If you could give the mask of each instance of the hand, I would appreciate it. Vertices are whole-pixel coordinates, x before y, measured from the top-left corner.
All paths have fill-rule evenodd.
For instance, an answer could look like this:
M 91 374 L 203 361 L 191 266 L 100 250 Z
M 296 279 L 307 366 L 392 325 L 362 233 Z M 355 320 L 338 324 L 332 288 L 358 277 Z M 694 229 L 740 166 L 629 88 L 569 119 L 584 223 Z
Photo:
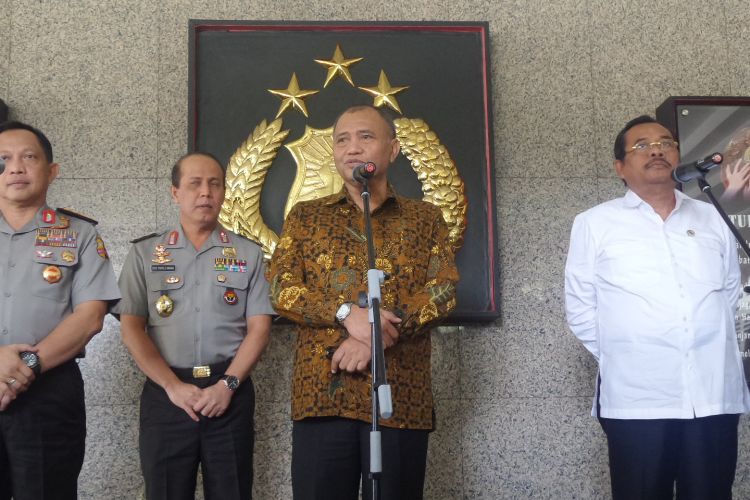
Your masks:
M 36 347 L 26 344 L 12 344 L 0 347 L 0 379 L 15 396 L 27 390 L 29 386 L 35 377 L 33 371 L 20 359 L 20 353 L 26 351 L 37 352 Z
M 371 341 L 371 326 L 369 322 L 369 310 L 353 305 L 350 315 L 341 323 L 347 330 L 350 336 L 365 344 L 369 348 Z M 381 309 L 380 314 L 382 335 L 384 347 L 389 348 L 397 343 L 399 336 L 399 332 L 396 327 L 402 321 L 396 315 L 385 309 Z
M 231 401 L 233 395 L 233 391 L 229 389 L 223 381 L 219 380 L 217 383 L 202 390 L 200 398 L 193 406 L 193 410 L 202 414 L 202 415 L 210 418 L 222 416 L 228 407 Z
M 371 359 L 371 351 L 369 343 L 365 344 L 350 336 L 342 342 L 333 355 L 331 363 L 331 373 L 337 373 L 339 369 L 352 373 L 357 372 L 362 372 L 366 370 Z
M 201 390 L 197 386 L 179 381 L 164 387 L 171 402 L 185 411 L 192 420 L 198 422 L 199 418 L 193 409 L 194 405 L 197 403 L 201 396 Z
M 724 172 L 725 176 L 725 190 L 722 195 L 722 199 L 731 200 L 740 195 L 744 197 L 749 195 L 748 191 L 750 188 L 750 162 L 739 158 L 735 163 L 727 166 Z
M 11 386 L 4 382 L 0 382 L 0 412 L 4 411 L 16 397 L 16 393 L 11 389 Z

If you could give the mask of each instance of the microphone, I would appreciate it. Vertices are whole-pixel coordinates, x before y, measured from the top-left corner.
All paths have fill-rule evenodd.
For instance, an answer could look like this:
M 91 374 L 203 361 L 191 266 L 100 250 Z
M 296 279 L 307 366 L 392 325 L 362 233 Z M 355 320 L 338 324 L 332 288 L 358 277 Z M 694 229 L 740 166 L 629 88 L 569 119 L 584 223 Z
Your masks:
M 711 169 L 722 163 L 724 157 L 719 153 L 715 153 L 695 162 L 676 167 L 672 172 L 672 179 L 679 183 L 685 183 L 697 178 L 702 177 Z
M 2 175 L 5 169 L 5 162 L 4 160 L 0 158 L 0 175 Z
M 372 162 L 367 162 L 356 166 L 353 171 L 353 178 L 361 184 L 365 184 L 376 172 L 376 165 Z

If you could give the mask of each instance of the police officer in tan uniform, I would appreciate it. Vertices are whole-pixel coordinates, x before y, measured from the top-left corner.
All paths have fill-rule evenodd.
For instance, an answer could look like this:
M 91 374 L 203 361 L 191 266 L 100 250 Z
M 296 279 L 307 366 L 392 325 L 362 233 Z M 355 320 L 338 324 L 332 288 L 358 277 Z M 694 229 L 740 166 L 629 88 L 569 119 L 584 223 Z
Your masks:
M 0 177 L 0 499 L 33 500 L 77 498 L 77 480 L 84 458 L 86 427 L 83 382 L 75 359 L 92 337 L 101 330 L 109 302 L 118 299 L 120 295 L 104 244 L 91 221 L 66 211 L 50 209 L 46 202 L 47 189 L 57 175 L 59 166 L 53 162 L 52 147 L 41 131 L 20 122 L 0 123 L 0 159 L 6 166 Z
M 138 365 L 147 376 L 141 399 L 140 456 L 148 499 L 194 499 L 197 467 L 201 463 L 205 497 L 209 500 L 251 499 L 252 474 L 254 391 L 249 375 L 268 343 L 272 313 L 261 250 L 255 243 L 220 227 L 217 221 L 224 194 L 224 171 L 218 161 L 210 155 L 197 153 L 180 158 L 172 170 L 172 197 L 179 206 L 180 224 L 175 228 L 136 240 L 126 260 L 120 279 L 123 298 L 118 307 L 121 318 L 123 340 Z

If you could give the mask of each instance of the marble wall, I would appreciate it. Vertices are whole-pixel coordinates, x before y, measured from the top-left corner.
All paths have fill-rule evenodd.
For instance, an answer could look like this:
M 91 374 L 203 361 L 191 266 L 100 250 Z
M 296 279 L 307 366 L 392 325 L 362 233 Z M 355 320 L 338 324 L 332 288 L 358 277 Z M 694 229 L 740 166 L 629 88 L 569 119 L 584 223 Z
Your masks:
M 170 163 L 185 151 L 187 131 L 187 19 L 402 20 L 490 21 L 499 238 L 501 250 L 502 317 L 492 324 L 440 329 L 434 337 L 434 374 L 439 428 L 432 436 L 426 490 L 428 499 L 607 498 L 606 444 L 595 420 L 588 416 L 595 372 L 594 362 L 568 331 L 563 318 L 562 277 L 569 230 L 574 214 L 622 192 L 611 165 L 611 142 L 625 120 L 653 109 L 669 95 L 750 95 L 750 69 L 746 55 L 750 40 L 750 13 L 745 0 L 412 0 L 407 2 L 186 0 L 0 0 L 0 95 L 12 109 L 12 116 L 39 126 L 49 134 L 63 169 L 51 192 L 52 205 L 72 207 L 97 219 L 118 273 L 130 240 L 176 220 L 167 192 Z M 120 342 L 118 325 L 109 317 L 102 333 L 95 337 L 82 364 L 86 380 L 89 429 L 86 462 L 80 479 L 81 499 L 137 499 L 142 488 L 137 455 L 137 399 L 142 378 Z M 258 394 L 255 499 L 291 499 L 289 393 L 293 332 L 277 326 L 269 350 L 254 376 Z M 735 489 L 738 498 L 750 498 L 750 425 L 743 419 L 740 456 Z

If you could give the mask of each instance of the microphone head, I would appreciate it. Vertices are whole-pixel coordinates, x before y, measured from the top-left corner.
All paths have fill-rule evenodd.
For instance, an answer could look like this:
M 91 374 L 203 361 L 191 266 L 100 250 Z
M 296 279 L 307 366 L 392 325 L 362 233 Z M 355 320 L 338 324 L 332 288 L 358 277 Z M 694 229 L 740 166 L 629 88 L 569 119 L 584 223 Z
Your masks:
M 363 184 L 375 174 L 376 170 L 376 165 L 372 162 L 366 162 L 355 167 L 353 171 L 353 179 L 362 184 Z

